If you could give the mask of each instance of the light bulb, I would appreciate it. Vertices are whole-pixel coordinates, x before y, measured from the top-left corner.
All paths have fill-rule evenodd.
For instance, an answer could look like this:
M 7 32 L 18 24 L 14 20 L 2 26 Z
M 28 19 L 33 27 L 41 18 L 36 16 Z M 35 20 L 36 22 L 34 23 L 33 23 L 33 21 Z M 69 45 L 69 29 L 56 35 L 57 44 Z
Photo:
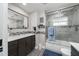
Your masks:
M 22 3 L 23 5 L 27 5 L 27 3 Z

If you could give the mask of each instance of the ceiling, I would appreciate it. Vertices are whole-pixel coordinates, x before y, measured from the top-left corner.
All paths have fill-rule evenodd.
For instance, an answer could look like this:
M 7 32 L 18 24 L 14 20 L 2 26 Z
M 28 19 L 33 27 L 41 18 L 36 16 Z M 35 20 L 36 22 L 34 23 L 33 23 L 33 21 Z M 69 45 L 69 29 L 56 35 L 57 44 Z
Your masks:
M 17 5 L 16 6 L 21 8 L 28 13 L 30 13 L 36 11 L 40 11 L 38 12 L 45 10 L 47 12 L 54 11 L 61 8 L 67 7 L 78 4 L 76 3 L 27 3 L 27 5 L 22 5 L 22 3 L 12 3 L 13 5 Z

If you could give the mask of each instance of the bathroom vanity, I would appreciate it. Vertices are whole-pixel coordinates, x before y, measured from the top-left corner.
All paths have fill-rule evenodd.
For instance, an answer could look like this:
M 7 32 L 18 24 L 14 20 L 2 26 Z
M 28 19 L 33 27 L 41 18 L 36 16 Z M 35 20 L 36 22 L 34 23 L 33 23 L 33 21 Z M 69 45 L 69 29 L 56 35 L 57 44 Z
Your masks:
M 8 39 L 8 55 L 11 56 L 25 56 L 29 54 L 34 48 L 35 46 L 35 35 L 33 34 L 27 34 L 23 35 L 19 35 L 13 36 Z
M 29 20 L 28 22 L 29 18 L 29 17 L 19 12 L 17 12 L 17 11 L 10 8 L 8 8 L 8 15 L 9 13 L 8 18 L 9 21 L 8 26 L 8 31 L 9 35 L 8 42 L 8 55 L 11 56 L 26 56 L 27 55 L 34 49 L 35 45 L 35 34 L 33 33 L 28 33 L 27 29 L 30 27 L 28 27 L 29 23 Z

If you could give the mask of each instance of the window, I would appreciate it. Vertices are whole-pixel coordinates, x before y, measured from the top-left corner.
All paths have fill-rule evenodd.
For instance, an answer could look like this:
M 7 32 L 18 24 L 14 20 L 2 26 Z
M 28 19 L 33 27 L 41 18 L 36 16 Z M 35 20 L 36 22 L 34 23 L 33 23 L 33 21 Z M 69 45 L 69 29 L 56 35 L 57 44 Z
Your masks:
M 60 18 L 55 18 L 53 21 L 53 26 L 64 26 L 68 25 L 68 17 L 58 17 Z

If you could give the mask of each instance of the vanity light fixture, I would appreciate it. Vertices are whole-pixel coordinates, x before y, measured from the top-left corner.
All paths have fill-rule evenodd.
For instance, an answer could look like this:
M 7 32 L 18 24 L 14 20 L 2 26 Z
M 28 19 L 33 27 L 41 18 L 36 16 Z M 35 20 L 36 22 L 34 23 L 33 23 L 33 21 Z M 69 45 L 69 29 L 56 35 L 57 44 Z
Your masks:
M 22 5 L 27 5 L 27 3 L 22 3 Z

